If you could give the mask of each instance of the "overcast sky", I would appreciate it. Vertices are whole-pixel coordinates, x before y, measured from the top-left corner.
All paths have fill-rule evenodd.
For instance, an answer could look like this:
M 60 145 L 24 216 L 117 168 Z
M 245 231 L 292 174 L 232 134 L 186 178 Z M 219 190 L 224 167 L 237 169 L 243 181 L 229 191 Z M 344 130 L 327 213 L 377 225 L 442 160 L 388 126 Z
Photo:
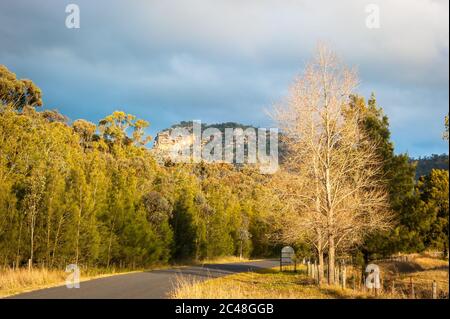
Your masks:
M 397 152 L 407 152 L 413 156 L 448 152 L 448 144 L 441 140 L 444 115 L 448 113 L 449 21 L 447 0 L 366 0 L 315 1 L 285 0 L 196 0 L 62 1 L 0 0 L 0 62 L 21 77 L 31 78 L 43 91 L 45 107 L 58 109 L 72 120 L 83 118 L 96 122 L 116 109 L 121 109 L 151 122 L 150 134 L 154 135 L 157 131 L 181 120 L 200 120 L 207 123 L 231 121 L 268 127 L 272 123 L 264 111 L 284 97 L 288 86 L 310 58 L 318 41 L 329 43 L 346 63 L 358 67 L 361 84 L 357 91 L 367 97 L 373 90 L 389 118 Z M 68 3 L 78 4 L 81 11 L 81 29 L 67 29 L 65 8 Z M 370 2 L 380 7 L 380 29 L 366 28 L 366 6 Z

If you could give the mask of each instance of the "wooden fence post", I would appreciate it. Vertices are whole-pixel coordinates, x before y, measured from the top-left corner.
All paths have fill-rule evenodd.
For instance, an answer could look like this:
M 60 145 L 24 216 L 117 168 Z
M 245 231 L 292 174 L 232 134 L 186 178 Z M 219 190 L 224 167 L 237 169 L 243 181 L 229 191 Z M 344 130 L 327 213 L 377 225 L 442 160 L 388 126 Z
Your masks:
M 410 278 L 410 297 L 411 299 L 415 299 L 415 294 L 413 281 L 411 276 Z
M 362 280 L 360 284 L 361 284 L 361 288 L 363 288 L 360 290 L 364 291 L 366 290 L 365 279 L 365 275 L 363 275 L 362 278 Z
M 394 295 L 395 295 L 395 280 L 393 280 L 392 283 L 391 290 L 391 294 Z
M 31 271 L 32 267 L 32 261 L 30 258 L 28 261 L 28 271 Z
M 380 292 L 383 292 L 384 290 L 384 281 L 382 277 L 380 275 Z
M 435 280 L 433 280 L 432 287 L 432 299 L 437 299 L 437 284 Z

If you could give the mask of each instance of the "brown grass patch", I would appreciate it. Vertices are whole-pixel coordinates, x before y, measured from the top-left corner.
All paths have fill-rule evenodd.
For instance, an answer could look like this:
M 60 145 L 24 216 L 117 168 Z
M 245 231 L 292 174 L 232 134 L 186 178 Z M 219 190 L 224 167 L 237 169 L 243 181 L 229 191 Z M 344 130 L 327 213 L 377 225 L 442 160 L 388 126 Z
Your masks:
M 213 299 L 254 298 L 258 299 L 275 298 L 291 299 L 368 298 L 394 298 L 398 299 L 411 297 L 411 281 L 413 282 L 415 298 L 431 298 L 433 280 L 437 283 L 438 298 L 448 298 L 448 261 L 424 255 L 415 254 L 408 256 L 408 261 L 392 261 L 374 262 L 380 266 L 383 288 L 376 297 L 372 292 L 360 290 L 361 273 L 360 269 L 347 268 L 347 290 L 337 286 L 324 285 L 319 288 L 306 274 L 305 265 L 299 266 L 299 272 L 280 272 L 277 268 L 261 271 L 236 274 L 224 277 L 211 279 L 201 282 L 191 278 L 179 277 L 175 288 L 170 297 L 179 299 L 186 298 Z
M 7 268 L 5 269 L 0 269 L 0 298 L 9 296 L 25 292 L 57 286 L 64 285 L 67 277 L 69 274 L 62 270 L 41 268 L 33 268 L 30 272 L 27 268 L 15 269 Z M 118 271 L 114 269 L 100 269 L 94 268 L 89 270 L 81 270 L 80 281 L 84 281 L 102 277 L 111 276 L 117 274 L 121 274 L 131 272 L 126 270 Z
M 304 273 L 305 269 L 302 265 L 299 272 L 281 272 L 277 269 L 272 269 L 261 271 L 236 274 L 220 278 L 211 279 L 203 282 L 199 282 L 191 278 L 179 277 L 175 288 L 170 297 L 176 299 L 232 299 L 236 298 L 241 299 L 329 299 L 338 298 L 342 299 L 355 298 L 374 298 L 375 296 L 366 292 L 349 289 L 343 289 L 338 286 L 332 286 L 324 285 L 319 287 Z
M 409 256 L 409 261 L 388 261 L 378 263 L 386 286 L 391 287 L 393 285 L 398 294 L 406 298 L 411 297 L 411 282 L 412 282 L 416 298 L 432 298 L 432 286 L 434 281 L 436 281 L 438 297 L 443 298 L 448 298 L 449 288 L 449 261 L 424 255 L 415 254 Z

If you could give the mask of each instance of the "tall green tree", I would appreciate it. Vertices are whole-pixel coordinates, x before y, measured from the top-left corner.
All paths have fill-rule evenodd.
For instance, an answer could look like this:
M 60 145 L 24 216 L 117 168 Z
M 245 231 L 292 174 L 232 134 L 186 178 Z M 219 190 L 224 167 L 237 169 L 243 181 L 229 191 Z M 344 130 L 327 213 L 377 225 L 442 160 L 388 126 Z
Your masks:
M 421 240 L 425 247 L 442 251 L 445 257 L 448 252 L 448 243 L 449 199 L 449 172 L 445 170 L 433 170 L 430 174 L 421 178 L 417 185 L 417 194 L 420 200 L 420 203 L 417 208 L 417 214 L 421 214 L 422 218 L 419 219 Z
M 377 105 L 375 96 L 373 93 L 366 103 L 363 97 L 357 96 L 352 96 L 350 106 L 359 111 L 361 125 L 370 138 L 377 143 L 379 155 L 384 161 L 383 168 L 384 172 L 384 176 L 389 194 L 389 200 L 391 208 L 397 215 L 397 227 L 402 218 L 401 214 L 409 214 L 404 208 L 407 202 L 410 202 L 412 196 L 414 196 L 415 170 L 415 165 L 410 163 L 408 154 L 395 154 L 389 127 L 389 120 L 382 108 Z M 390 231 L 376 234 L 367 239 L 362 249 L 366 259 L 373 254 L 389 255 L 394 252 L 402 249 L 402 241 L 398 235 L 401 229 L 397 228 Z

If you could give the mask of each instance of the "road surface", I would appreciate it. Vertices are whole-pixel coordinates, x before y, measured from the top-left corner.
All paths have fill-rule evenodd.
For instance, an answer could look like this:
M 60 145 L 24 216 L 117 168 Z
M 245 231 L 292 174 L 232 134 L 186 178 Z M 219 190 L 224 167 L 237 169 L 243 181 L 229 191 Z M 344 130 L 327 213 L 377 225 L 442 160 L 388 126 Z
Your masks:
M 187 278 L 198 281 L 225 276 L 230 274 L 274 267 L 278 265 L 280 261 L 274 260 L 261 260 L 263 261 L 223 264 L 209 264 L 202 266 L 193 266 L 126 274 L 90 280 L 80 282 L 80 288 L 76 288 L 68 289 L 65 285 L 57 287 L 44 289 L 21 294 L 9 297 L 16 299 L 157 299 L 168 298 L 168 294 L 174 288 L 174 284 L 179 277 Z

